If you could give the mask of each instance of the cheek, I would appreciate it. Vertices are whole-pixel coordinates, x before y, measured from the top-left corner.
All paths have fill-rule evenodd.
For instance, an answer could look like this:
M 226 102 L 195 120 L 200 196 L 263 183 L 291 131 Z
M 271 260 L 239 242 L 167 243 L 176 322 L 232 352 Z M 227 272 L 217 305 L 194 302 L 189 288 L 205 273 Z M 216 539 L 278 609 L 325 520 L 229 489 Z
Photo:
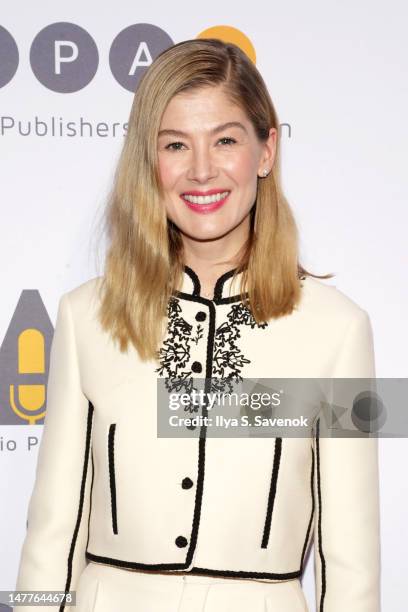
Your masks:
M 181 164 L 174 160 L 170 159 L 166 156 L 160 157 L 159 155 L 158 161 L 158 165 L 161 181 L 164 189 L 166 190 L 171 189 L 176 182 L 182 171 Z
M 180 172 L 175 163 L 166 156 L 160 157 L 159 155 L 158 162 L 158 168 L 162 187 L 165 193 L 163 204 L 167 215 L 173 222 L 177 224 L 177 208 L 172 197 L 168 194 L 173 190 Z
M 171 170 L 171 166 L 164 161 L 163 160 L 163 159 L 159 157 L 158 164 L 160 178 L 162 185 L 164 189 L 167 189 L 169 185 L 171 182 L 172 171 Z
M 225 166 L 236 181 L 240 186 L 244 187 L 249 184 L 253 185 L 256 181 L 257 169 L 255 155 L 250 151 L 246 150 L 227 161 Z

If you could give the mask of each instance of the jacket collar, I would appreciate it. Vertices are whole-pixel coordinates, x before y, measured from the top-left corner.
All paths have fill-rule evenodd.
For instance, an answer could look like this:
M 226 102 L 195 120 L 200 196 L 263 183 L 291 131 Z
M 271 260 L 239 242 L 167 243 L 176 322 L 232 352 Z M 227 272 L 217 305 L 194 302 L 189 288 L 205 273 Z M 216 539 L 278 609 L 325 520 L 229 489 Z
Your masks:
M 219 276 L 214 287 L 214 294 L 212 298 L 206 298 L 202 295 L 200 281 L 194 270 L 185 264 L 183 267 L 183 276 L 181 290 L 175 292 L 178 296 L 190 299 L 196 298 L 200 301 L 213 301 L 217 303 L 224 303 L 234 301 L 238 301 L 241 297 L 239 293 L 242 271 L 238 273 L 233 281 L 233 276 L 237 268 L 232 269 Z

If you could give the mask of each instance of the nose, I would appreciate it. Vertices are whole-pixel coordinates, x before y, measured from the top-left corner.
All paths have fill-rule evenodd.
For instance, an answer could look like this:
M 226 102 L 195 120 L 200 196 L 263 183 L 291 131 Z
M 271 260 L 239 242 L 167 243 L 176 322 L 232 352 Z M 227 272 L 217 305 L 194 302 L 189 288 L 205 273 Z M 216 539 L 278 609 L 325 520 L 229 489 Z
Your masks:
M 218 170 L 210 151 L 207 146 L 202 146 L 199 148 L 195 149 L 192 156 L 191 155 L 190 164 L 187 174 L 187 178 L 192 181 L 205 184 L 211 179 L 217 176 Z

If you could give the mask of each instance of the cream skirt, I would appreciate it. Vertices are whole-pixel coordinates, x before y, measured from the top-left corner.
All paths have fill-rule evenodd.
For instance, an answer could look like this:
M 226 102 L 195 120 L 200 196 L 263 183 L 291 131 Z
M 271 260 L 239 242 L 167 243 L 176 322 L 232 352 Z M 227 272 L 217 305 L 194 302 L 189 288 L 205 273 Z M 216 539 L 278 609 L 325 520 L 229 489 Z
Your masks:
M 299 579 L 294 579 L 272 583 L 240 578 L 224 578 L 186 574 L 175 574 L 151 573 L 128 570 L 91 562 L 81 574 L 76 591 L 76 606 L 67 609 L 79 612 L 309 612 Z

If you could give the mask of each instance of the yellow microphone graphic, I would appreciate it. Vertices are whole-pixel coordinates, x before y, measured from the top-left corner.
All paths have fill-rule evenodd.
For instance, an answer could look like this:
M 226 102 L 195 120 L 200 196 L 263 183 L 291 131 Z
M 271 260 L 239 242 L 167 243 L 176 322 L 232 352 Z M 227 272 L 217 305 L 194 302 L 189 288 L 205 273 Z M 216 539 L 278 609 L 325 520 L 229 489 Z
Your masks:
M 45 416 L 46 389 L 44 384 L 11 384 L 10 387 L 9 399 L 13 412 L 22 419 L 28 421 L 28 424 L 33 425 Z M 29 328 L 22 331 L 18 336 L 17 351 L 18 374 L 30 374 L 45 375 L 45 341 L 43 333 L 37 329 Z

